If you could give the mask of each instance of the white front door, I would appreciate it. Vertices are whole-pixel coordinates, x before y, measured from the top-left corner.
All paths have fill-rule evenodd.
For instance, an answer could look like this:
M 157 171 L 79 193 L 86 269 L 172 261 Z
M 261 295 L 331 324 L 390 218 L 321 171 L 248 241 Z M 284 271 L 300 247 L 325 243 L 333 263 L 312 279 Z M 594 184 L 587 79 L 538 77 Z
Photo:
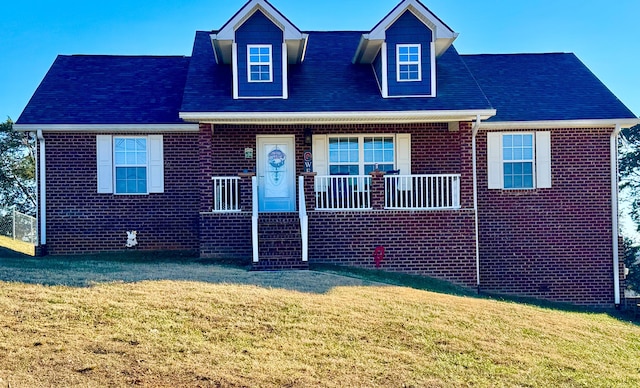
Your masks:
M 295 159 L 294 135 L 282 135 L 280 136 L 257 136 L 257 165 L 259 208 L 260 211 L 274 212 L 281 211 L 296 211 Z

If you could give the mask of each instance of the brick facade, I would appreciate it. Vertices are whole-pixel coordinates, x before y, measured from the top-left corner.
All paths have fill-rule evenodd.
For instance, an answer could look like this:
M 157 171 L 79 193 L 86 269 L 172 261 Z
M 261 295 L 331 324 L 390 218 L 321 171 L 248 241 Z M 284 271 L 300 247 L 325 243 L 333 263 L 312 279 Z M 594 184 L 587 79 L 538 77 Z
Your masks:
M 198 137 L 197 133 L 164 134 L 163 140 L 165 169 L 165 192 L 146 195 L 97 194 L 96 135 L 83 133 L 45 133 L 46 144 L 47 234 L 46 250 L 50 254 L 61 254 L 124 250 L 127 239 L 126 231 L 137 230 L 138 246 L 134 249 L 147 250 L 197 250 L 199 246 L 199 227 L 198 208 L 199 200 L 194 173 L 199 167 L 194 151 Z
M 296 177 L 303 171 L 302 153 L 312 147 L 303 144 L 305 126 L 245 126 L 201 124 L 199 133 L 164 134 L 165 193 L 138 196 L 96 193 L 96 134 L 46 133 L 47 165 L 56 167 L 47 169 L 47 253 L 58 254 L 118 250 L 125 250 L 126 230 L 138 230 L 138 250 L 195 250 L 203 257 L 225 258 L 248 264 L 252 256 L 250 177 L 242 177 L 242 211 L 234 213 L 211 213 L 212 195 L 211 176 L 235 176 L 256 166 L 256 135 L 295 134 Z M 609 150 L 610 129 L 559 129 L 552 131 L 552 188 L 529 190 L 487 190 L 486 132 L 481 130 L 477 138 L 480 274 L 480 290 L 609 307 L 613 300 Z M 388 211 L 383 209 L 380 193 L 372 193 L 373 210 L 348 212 L 316 211 L 313 196 L 313 176 L 305 176 L 305 188 L 309 219 L 309 262 L 330 263 L 375 268 L 373 252 L 378 245 L 386 248 L 381 268 L 386 270 L 429 275 L 470 287 L 476 287 L 476 253 L 471 134 L 471 123 L 461 123 L 459 130 L 450 132 L 446 124 L 360 125 L 327 125 L 310 127 L 314 134 L 381 134 L 410 133 L 412 142 L 412 174 L 460 174 L 461 209 L 433 211 Z M 254 148 L 253 158 L 245 159 L 245 148 Z M 381 186 L 382 178 L 373 177 L 372 188 Z
M 478 189 L 480 248 L 481 261 L 480 272 L 480 283 L 483 290 L 591 305 L 611 306 L 613 302 L 612 222 L 611 218 L 610 129 L 554 129 L 551 134 L 552 176 L 552 187 L 548 189 L 520 190 L 487 190 L 487 175 L 486 132 L 481 131 L 477 138 L 478 158 Z

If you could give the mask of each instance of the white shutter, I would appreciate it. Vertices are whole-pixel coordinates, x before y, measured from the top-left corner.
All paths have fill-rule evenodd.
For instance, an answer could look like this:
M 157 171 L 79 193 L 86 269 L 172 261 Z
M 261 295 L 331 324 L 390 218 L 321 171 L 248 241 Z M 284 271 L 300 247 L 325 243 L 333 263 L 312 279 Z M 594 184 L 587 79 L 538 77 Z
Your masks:
M 312 147 L 313 167 L 313 171 L 317 173 L 317 175 L 322 176 L 328 175 L 328 152 L 327 135 L 312 135 Z
M 411 175 L 411 134 L 396 134 L 396 169 L 400 169 L 400 175 Z
M 411 175 L 411 134 L 396 134 L 396 169 L 398 169 L 400 175 Z M 411 179 L 400 179 L 397 189 L 408 191 L 412 190 Z
M 502 134 L 500 133 L 489 132 L 487 135 L 487 155 L 488 187 L 490 189 L 503 189 L 504 187 L 503 165 L 502 154 Z
M 551 188 L 551 182 L 551 132 L 547 131 L 545 132 L 536 132 L 536 157 L 535 161 L 536 169 L 536 188 Z
M 163 146 L 163 135 L 148 135 L 149 151 L 149 160 L 148 183 L 148 189 L 149 193 L 160 193 L 164 192 L 164 169 Z
M 113 193 L 113 168 L 112 135 L 97 135 L 96 139 L 97 149 L 97 193 Z
M 328 140 L 326 135 L 312 135 L 312 147 L 313 167 L 313 171 L 317 173 L 318 176 L 325 176 L 329 175 L 328 162 Z M 319 187 L 317 182 L 326 182 L 323 180 L 320 181 L 316 180 L 316 184 L 315 191 L 317 192 L 326 190 L 326 187 Z

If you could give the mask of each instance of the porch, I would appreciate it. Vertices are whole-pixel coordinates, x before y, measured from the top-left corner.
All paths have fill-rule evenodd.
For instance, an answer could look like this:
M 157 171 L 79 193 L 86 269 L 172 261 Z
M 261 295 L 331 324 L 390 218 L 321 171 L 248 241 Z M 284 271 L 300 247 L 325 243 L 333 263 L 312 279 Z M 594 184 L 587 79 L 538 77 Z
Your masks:
M 253 269 L 304 269 L 310 262 L 350 265 L 437 276 L 465 285 L 475 285 L 475 234 L 473 209 L 461 206 L 461 176 L 457 174 L 435 174 L 401 175 L 373 172 L 367 176 L 319 176 L 314 173 L 302 173 L 296 181 L 296 212 L 263 212 L 259 209 L 258 180 L 254 173 L 242 173 L 234 177 L 212 177 L 212 211 L 201 213 L 201 255 L 206 256 L 236 256 L 251 257 Z M 385 258 L 376 264 L 373 255 L 375 247 L 385 247 Z

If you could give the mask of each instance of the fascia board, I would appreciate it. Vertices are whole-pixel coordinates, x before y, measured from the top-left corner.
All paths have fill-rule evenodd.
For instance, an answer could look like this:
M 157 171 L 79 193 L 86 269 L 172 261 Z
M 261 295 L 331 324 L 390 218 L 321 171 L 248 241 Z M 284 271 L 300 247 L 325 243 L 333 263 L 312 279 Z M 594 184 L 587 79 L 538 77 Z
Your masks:
M 290 39 L 302 40 L 303 38 L 302 34 L 299 29 L 288 20 L 268 2 L 263 0 L 252 0 L 229 20 L 217 34 L 219 39 L 226 40 L 235 40 L 235 30 L 257 11 L 260 10 L 271 20 L 283 30 L 285 40 Z
M 431 122 L 471 121 L 480 116 L 481 120 L 485 120 L 497 114 L 494 109 L 479 110 L 429 111 L 404 111 L 342 112 L 220 112 L 183 112 L 179 114 L 183 120 L 218 124 L 330 124 L 353 123 L 408 123 Z
M 410 10 L 417 17 L 433 30 L 434 34 L 434 39 L 450 39 L 458 35 L 453 31 L 421 3 L 415 0 L 406 0 L 403 5 L 402 3 L 384 18 L 369 34 L 369 39 L 385 39 L 386 29 L 396 21 L 406 10 Z
M 480 129 L 489 130 L 531 129 L 575 128 L 603 128 L 614 127 L 618 125 L 622 128 L 628 128 L 640 124 L 640 119 L 627 119 L 595 119 L 573 120 L 552 120 L 530 121 L 489 122 L 482 122 Z
M 176 132 L 197 132 L 199 128 L 198 124 L 187 123 L 189 124 L 145 124 L 143 125 L 129 124 L 44 124 L 40 125 L 36 124 L 14 124 L 13 129 L 20 132 L 28 132 L 40 130 L 44 132 L 135 132 L 155 133 Z

